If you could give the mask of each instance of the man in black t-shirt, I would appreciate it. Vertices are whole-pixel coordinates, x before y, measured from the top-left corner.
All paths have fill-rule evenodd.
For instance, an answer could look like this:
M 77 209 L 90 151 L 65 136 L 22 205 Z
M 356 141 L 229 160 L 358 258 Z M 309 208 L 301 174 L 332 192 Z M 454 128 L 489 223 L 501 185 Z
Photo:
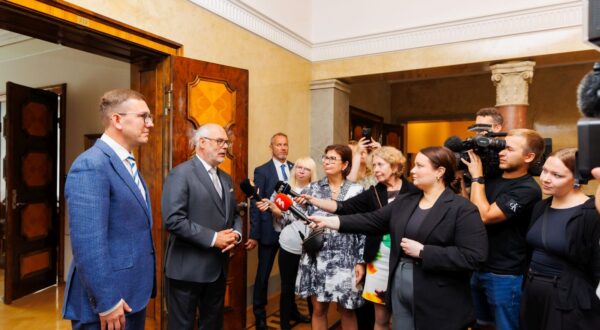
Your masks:
M 519 328 L 519 314 L 522 280 L 526 270 L 526 246 L 525 237 L 533 207 L 541 198 L 541 189 L 528 172 L 529 167 L 540 157 L 544 149 L 544 140 L 537 132 L 527 129 L 512 129 L 506 137 L 506 148 L 499 153 L 500 167 L 503 176 L 486 181 L 482 176 L 483 170 L 481 160 L 472 150 L 468 152 L 471 161 L 461 160 L 466 164 L 473 179 L 471 188 L 470 199 L 478 208 L 488 234 L 489 250 L 488 259 L 481 269 L 473 274 L 471 284 L 479 329 L 495 327 L 502 330 Z

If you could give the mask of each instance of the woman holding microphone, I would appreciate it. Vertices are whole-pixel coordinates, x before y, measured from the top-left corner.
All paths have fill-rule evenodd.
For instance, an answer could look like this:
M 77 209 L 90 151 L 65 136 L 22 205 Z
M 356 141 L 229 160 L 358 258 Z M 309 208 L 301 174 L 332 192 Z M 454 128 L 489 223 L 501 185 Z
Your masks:
M 322 248 L 313 255 L 303 251 L 296 283 L 296 293 L 303 297 L 311 297 L 313 305 L 312 328 L 316 330 L 327 329 L 327 313 L 330 302 L 336 302 L 341 315 L 342 328 L 349 330 L 357 329 L 356 318 L 353 310 L 359 307 L 364 303 L 361 297 L 362 290 L 358 285 L 364 275 L 364 267 L 363 252 L 365 239 L 364 235 L 350 234 L 344 234 L 324 229 L 324 242 Z M 325 148 L 325 153 L 322 158 L 323 166 L 326 176 L 319 181 L 311 183 L 304 193 L 319 198 L 329 198 L 335 200 L 345 200 L 359 194 L 363 189 L 359 184 L 345 180 L 352 164 L 352 153 L 349 147 L 345 145 L 331 145 Z M 309 205 L 307 214 L 330 215 L 326 212 Z
M 415 194 L 421 191 L 406 180 L 403 174 L 406 163 L 406 157 L 397 149 L 389 145 L 373 150 L 371 157 L 371 166 L 373 174 L 377 181 L 376 185 L 371 187 L 360 194 L 345 201 L 336 201 L 329 199 L 320 199 L 307 195 L 303 196 L 305 200 L 325 211 L 340 215 L 362 213 L 374 211 L 390 203 L 396 198 L 405 194 Z M 364 259 L 367 264 L 366 278 L 362 296 L 365 300 L 374 304 L 374 322 L 368 326 L 377 330 L 384 329 L 389 329 L 390 314 L 384 300 L 388 282 L 389 270 L 389 260 L 391 243 L 390 234 L 384 235 L 370 235 L 366 237 Z
M 487 236 L 477 208 L 467 200 L 455 193 L 459 189 L 455 179 L 456 159 L 451 151 L 442 147 L 430 147 L 420 150 L 415 159 L 415 165 L 411 171 L 413 182 L 422 192 L 400 196 L 387 206 L 370 213 L 333 217 L 311 216 L 312 226 L 325 227 L 345 232 L 381 235 L 389 232 L 391 237 L 390 274 L 388 281 L 387 302 L 392 304 L 393 329 L 465 329 L 475 320 L 469 282 L 471 273 L 487 258 Z

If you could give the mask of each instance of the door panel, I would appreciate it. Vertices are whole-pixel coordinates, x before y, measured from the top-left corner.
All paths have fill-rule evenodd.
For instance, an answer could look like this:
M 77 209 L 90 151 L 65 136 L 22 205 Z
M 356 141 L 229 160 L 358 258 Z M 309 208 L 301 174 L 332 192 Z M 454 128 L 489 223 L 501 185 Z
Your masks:
M 247 128 L 248 106 L 248 71 L 236 68 L 179 57 L 171 56 L 173 105 L 172 128 L 172 162 L 173 167 L 190 158 L 194 152 L 188 141 L 190 131 L 207 122 L 214 122 L 223 126 L 233 142 L 227 158 L 220 168 L 231 175 L 234 183 L 238 183 L 247 176 Z M 245 329 L 246 299 L 246 254 L 242 244 L 233 249 L 230 261 L 225 301 L 225 329 Z M 235 193 L 239 202 L 246 199 L 238 189 Z M 247 221 L 244 221 L 244 233 L 246 233 Z
M 10 304 L 13 300 L 57 283 L 57 247 L 59 230 L 57 208 L 57 181 L 56 174 L 58 99 L 57 94 L 39 89 L 35 89 L 7 82 L 7 117 L 4 133 L 6 138 L 7 148 L 5 179 L 7 187 L 7 216 L 6 233 L 7 249 L 4 302 Z

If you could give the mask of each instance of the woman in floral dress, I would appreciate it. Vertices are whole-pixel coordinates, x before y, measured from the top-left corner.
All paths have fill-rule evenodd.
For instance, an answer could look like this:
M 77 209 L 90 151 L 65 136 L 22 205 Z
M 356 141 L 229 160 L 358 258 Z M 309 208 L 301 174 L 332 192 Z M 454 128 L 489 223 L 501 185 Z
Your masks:
M 356 319 L 353 310 L 361 306 L 364 302 L 361 296 L 363 290 L 359 285 L 365 273 L 363 255 L 365 236 L 356 234 L 342 234 L 325 228 L 324 235 L 325 239 L 322 249 L 313 256 L 303 251 L 296 283 L 296 293 L 303 297 L 311 297 L 313 304 L 312 329 L 327 329 L 327 313 L 330 302 L 336 302 L 341 313 L 342 326 L 345 330 L 352 329 L 357 329 Z M 349 147 L 345 145 L 330 145 L 325 150 L 325 154 L 322 159 L 326 177 L 310 185 L 303 193 L 322 199 L 327 198 L 335 200 L 345 200 L 362 192 L 363 188 L 359 185 L 345 179 L 350 169 L 352 160 L 352 153 Z M 307 206 L 308 215 L 328 215 L 330 214 L 313 206 Z

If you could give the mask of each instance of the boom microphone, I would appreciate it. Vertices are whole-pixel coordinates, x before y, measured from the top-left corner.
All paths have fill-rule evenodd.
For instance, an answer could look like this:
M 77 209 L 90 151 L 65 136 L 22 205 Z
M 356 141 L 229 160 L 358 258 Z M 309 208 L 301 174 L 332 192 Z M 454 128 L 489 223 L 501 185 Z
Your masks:
M 593 71 L 590 72 L 583 78 L 578 87 L 577 96 L 577 105 L 581 113 L 586 117 L 592 117 L 596 118 L 600 117 L 600 62 L 596 62 L 593 67 Z
M 254 184 L 250 179 L 246 178 L 240 183 L 240 187 L 241 189 L 247 197 L 248 198 L 253 198 L 257 201 L 259 201 L 262 199 L 256 190 Z
M 600 140 L 600 61 L 594 64 L 593 70 L 584 76 L 578 87 L 577 94 L 577 105 L 580 111 L 585 117 L 578 120 L 577 126 L 578 130 L 578 149 L 576 159 L 576 165 L 577 169 L 576 178 L 578 184 L 586 184 L 592 178 L 591 171 L 594 168 L 600 166 L 600 149 L 595 141 Z
M 282 193 L 278 193 L 274 200 L 275 205 L 283 211 L 289 210 L 295 216 L 305 222 L 311 222 L 305 214 L 293 204 L 293 202 L 287 195 Z

